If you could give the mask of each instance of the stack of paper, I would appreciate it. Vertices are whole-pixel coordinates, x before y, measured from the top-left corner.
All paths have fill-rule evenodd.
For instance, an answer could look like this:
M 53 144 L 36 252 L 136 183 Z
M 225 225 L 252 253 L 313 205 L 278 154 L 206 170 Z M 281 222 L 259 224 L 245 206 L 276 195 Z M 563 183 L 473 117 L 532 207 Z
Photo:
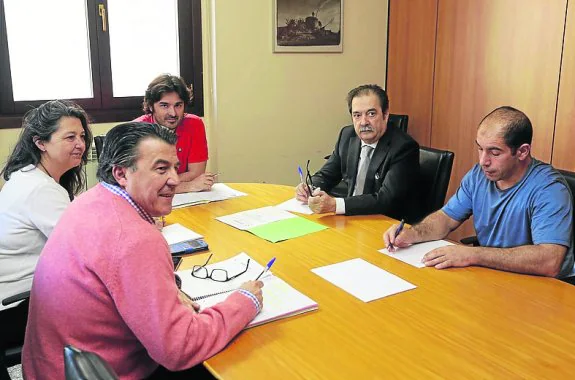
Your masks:
M 311 233 L 323 230 L 328 228 L 322 225 L 297 216 L 273 206 L 266 207 L 250 210 L 216 218 L 218 220 L 241 230 L 249 231 L 255 235 L 272 242 L 276 242 L 305 235 Z
M 411 246 L 404 248 L 399 248 L 394 252 L 390 252 L 385 248 L 378 251 L 382 253 L 399 260 L 416 267 L 421 268 L 426 266 L 422 262 L 423 256 L 429 252 L 437 248 L 450 245 L 454 245 L 453 244 L 444 240 L 437 240 L 428 242 L 415 244 Z
M 223 200 L 246 195 L 248 194 L 233 189 L 222 183 L 214 183 L 210 191 L 197 192 L 193 192 L 177 194 L 173 197 L 172 205 L 174 208 L 194 205 Z
M 364 302 L 368 302 L 377 299 L 416 288 L 416 286 L 382 269 L 359 258 L 354 259 L 318 268 L 312 270 L 312 272 L 344 290 Z
M 210 273 L 212 269 L 225 269 L 230 277 L 245 270 L 249 258 L 249 263 L 247 271 L 238 277 L 228 282 L 219 282 L 208 279 L 199 279 L 191 275 L 192 270 L 177 271 L 177 273 L 182 280 L 182 290 L 191 298 L 200 304 L 201 310 L 223 301 L 234 291 L 246 281 L 256 279 L 264 267 L 249 257 L 246 253 L 242 252 L 230 259 L 205 266 Z M 264 283 L 263 291 L 264 305 L 262 310 L 247 327 L 253 327 L 264 323 L 318 309 L 317 303 L 268 271 L 265 275 L 260 278 Z M 282 264 L 276 261 L 276 266 Z
M 292 198 L 276 206 L 277 207 L 281 209 L 286 211 L 295 212 L 303 214 L 310 215 L 313 213 L 307 204 L 303 203 L 299 201 L 295 198 Z
M 166 240 L 169 246 L 170 245 L 186 241 L 194 240 L 202 238 L 203 236 L 185 227 L 180 224 L 176 223 L 168 226 L 163 227 L 162 234 Z

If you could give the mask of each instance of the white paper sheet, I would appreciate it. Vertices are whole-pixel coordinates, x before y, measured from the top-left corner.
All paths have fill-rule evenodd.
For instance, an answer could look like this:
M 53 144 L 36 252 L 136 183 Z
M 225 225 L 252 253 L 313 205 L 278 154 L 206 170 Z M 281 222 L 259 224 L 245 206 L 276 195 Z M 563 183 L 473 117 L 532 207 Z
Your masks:
M 172 207 L 181 207 L 223 200 L 246 195 L 248 194 L 233 189 L 222 183 L 214 183 L 210 191 L 196 192 L 183 193 L 175 195 L 172 202 Z
M 208 279 L 201 279 L 191 276 L 191 270 L 177 271 L 182 281 L 182 290 L 187 293 L 190 297 L 194 297 L 231 290 L 225 293 L 215 295 L 197 301 L 202 310 L 223 301 L 244 282 L 256 279 L 264 267 L 248 256 L 245 252 L 241 253 L 227 260 L 216 262 L 207 266 L 208 270 L 216 269 L 226 269 L 231 276 L 245 270 L 248 259 L 250 259 L 248 270 L 238 277 L 227 282 L 219 282 Z M 265 284 L 262 289 L 264 301 L 263 309 L 246 327 L 252 327 L 275 320 L 307 312 L 318 308 L 317 303 L 276 276 L 269 270 L 260 279 Z
M 281 209 L 286 211 L 295 212 L 303 214 L 310 215 L 313 213 L 307 204 L 302 203 L 293 197 L 292 199 L 286 201 L 276 206 L 277 207 Z
M 215 218 L 218 220 L 241 230 L 245 230 L 272 222 L 296 217 L 297 216 L 288 212 L 272 206 L 269 206 L 250 210 Z
M 312 269 L 312 272 L 344 290 L 364 302 L 368 302 L 391 295 L 416 288 L 416 286 L 382 269 L 359 258 L 354 259 L 318 268 Z
M 452 245 L 454 244 L 443 240 L 436 240 L 438 241 L 433 241 L 415 244 L 409 247 L 399 249 L 391 254 L 386 248 L 379 250 L 379 252 L 399 260 L 416 267 L 421 268 L 426 266 L 421 262 L 424 255 L 434 249 L 445 246 Z
M 203 236 L 185 227 L 180 224 L 176 223 L 168 226 L 163 227 L 162 234 L 166 240 L 169 245 L 186 241 L 198 239 L 203 237 Z

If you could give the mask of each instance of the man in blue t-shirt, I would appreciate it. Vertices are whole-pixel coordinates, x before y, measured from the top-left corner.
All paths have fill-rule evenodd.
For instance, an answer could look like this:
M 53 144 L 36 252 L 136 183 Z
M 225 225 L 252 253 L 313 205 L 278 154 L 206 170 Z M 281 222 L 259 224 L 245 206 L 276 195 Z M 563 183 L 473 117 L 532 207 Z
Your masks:
M 573 243 L 573 209 L 571 192 L 562 175 L 549 165 L 531 157 L 532 125 L 525 114 L 511 107 L 499 107 L 483 118 L 478 128 L 476 141 L 480 161 L 464 177 L 456 193 L 441 210 L 433 213 L 411 228 L 406 228 L 395 238 L 396 224 L 384 233 L 385 244 L 392 250 L 416 243 L 444 238 L 472 215 L 480 247 L 454 245 L 438 248 L 426 254 L 423 259 L 424 264 L 439 269 L 474 265 L 521 273 L 563 278 L 572 274 L 574 264 Z

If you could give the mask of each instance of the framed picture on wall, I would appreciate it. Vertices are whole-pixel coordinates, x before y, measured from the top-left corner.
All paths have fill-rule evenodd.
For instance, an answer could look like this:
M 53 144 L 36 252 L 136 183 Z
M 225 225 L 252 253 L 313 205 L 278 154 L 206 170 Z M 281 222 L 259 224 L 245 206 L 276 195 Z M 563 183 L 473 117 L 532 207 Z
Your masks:
M 273 51 L 277 53 L 286 52 L 342 52 L 343 30 L 343 0 L 273 0 L 273 13 Z

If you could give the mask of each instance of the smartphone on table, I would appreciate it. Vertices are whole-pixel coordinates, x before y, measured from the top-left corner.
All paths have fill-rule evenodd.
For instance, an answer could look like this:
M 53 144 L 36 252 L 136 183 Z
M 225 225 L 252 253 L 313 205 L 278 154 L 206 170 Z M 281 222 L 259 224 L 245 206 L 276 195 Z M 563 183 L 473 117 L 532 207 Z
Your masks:
M 190 240 L 170 245 L 170 251 L 172 255 L 180 255 L 192 253 L 202 251 L 209 249 L 208 244 L 202 239 L 193 239 L 195 240 Z

